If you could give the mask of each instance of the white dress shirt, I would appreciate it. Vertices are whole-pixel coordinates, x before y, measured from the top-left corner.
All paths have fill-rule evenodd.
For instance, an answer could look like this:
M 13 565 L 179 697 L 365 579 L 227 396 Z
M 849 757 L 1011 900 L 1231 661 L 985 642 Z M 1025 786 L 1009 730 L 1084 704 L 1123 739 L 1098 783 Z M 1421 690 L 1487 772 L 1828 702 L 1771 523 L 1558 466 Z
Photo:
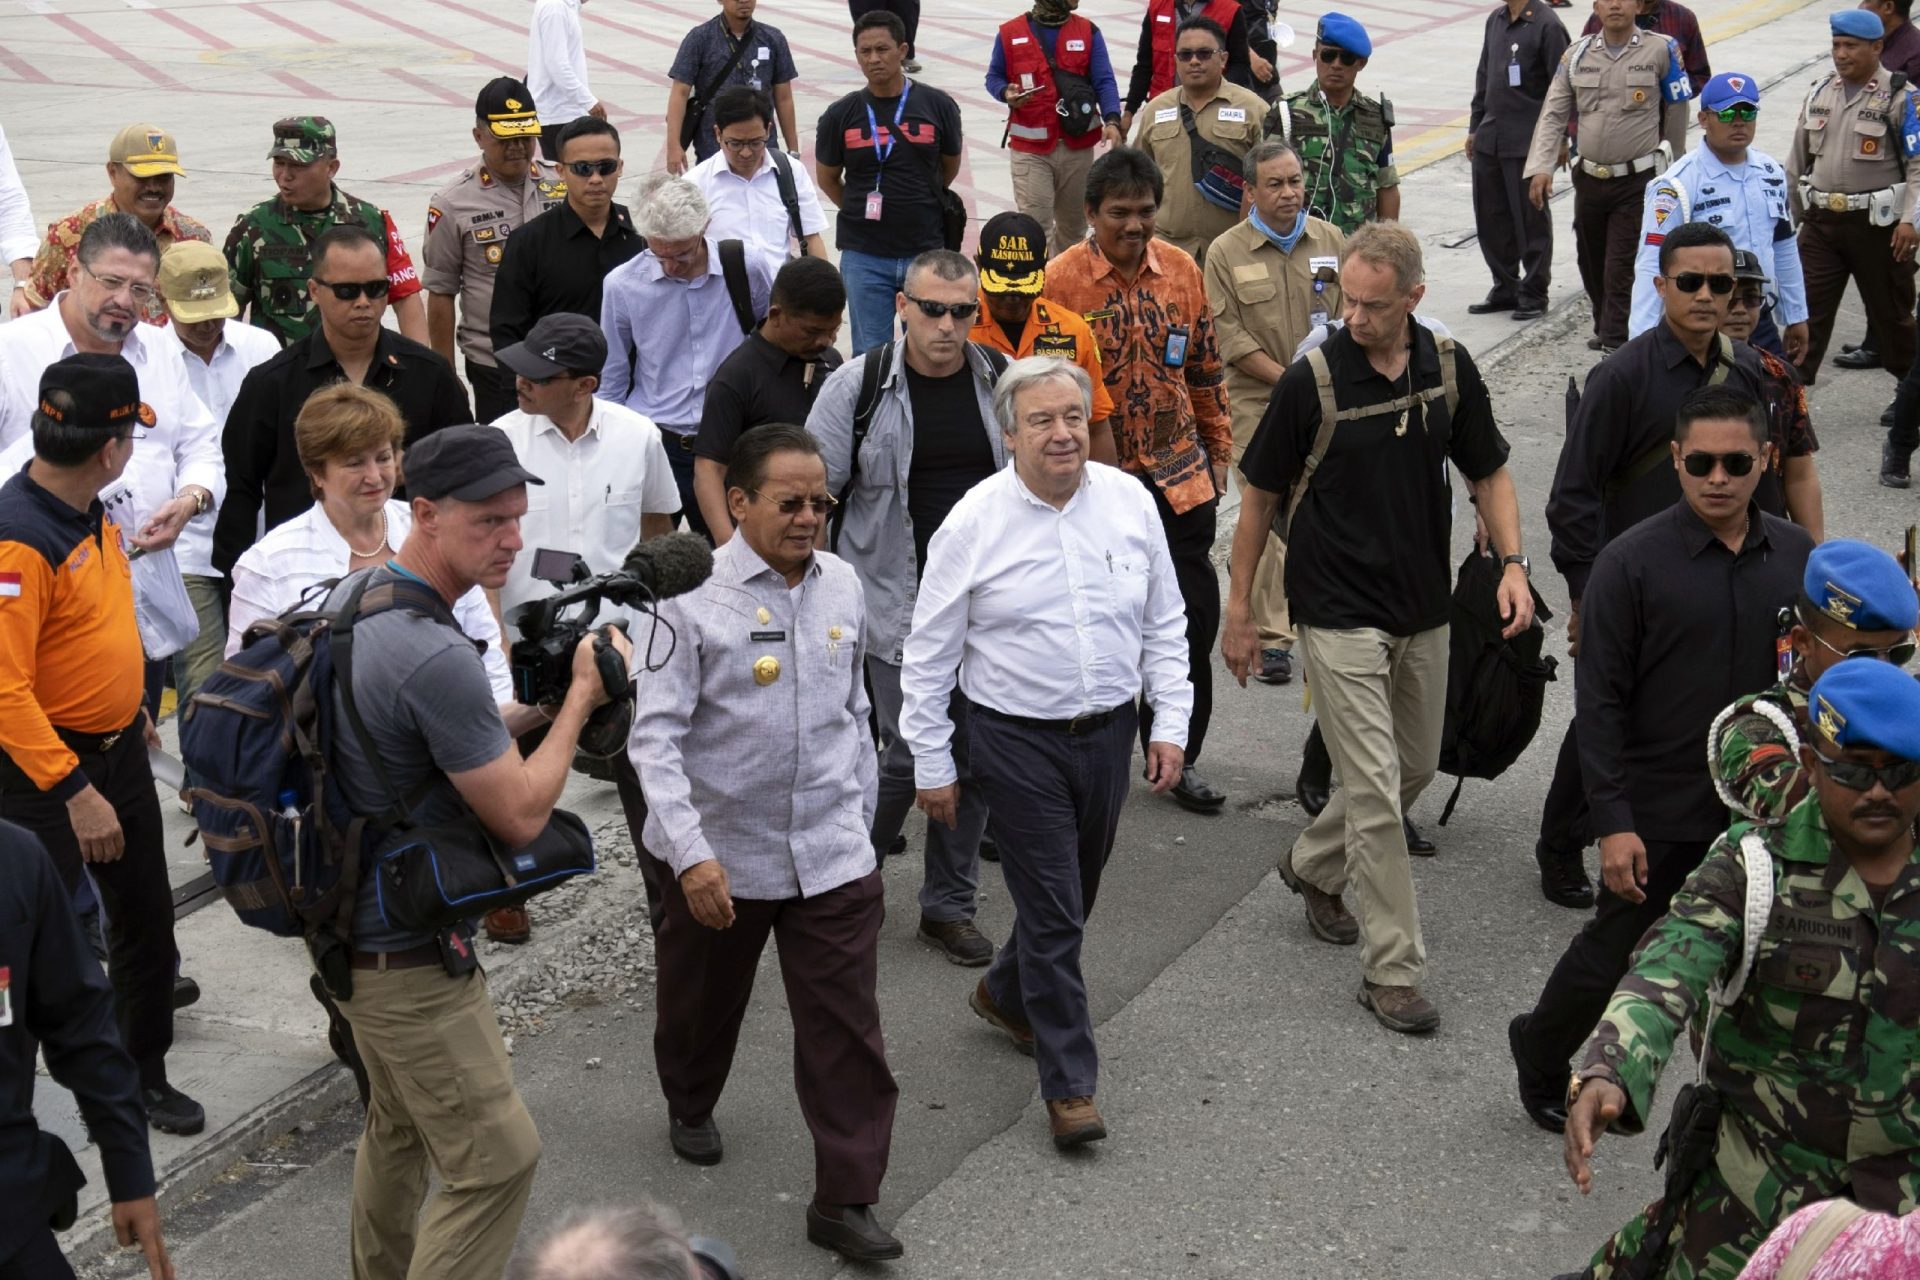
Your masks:
M 27 193 L 19 176 L 4 130 L 0 130 L 0 266 L 21 259 L 34 257 L 39 247 L 40 230 L 34 222 Z
M 732 172 L 725 147 L 687 171 L 686 178 L 701 190 L 708 203 L 711 217 L 708 232 L 715 240 L 733 238 L 760 245 L 784 258 L 798 251 L 786 207 L 781 199 L 771 140 L 762 154 L 760 168 L 749 180 Z M 826 223 L 813 180 L 803 163 L 790 159 L 802 231 L 807 236 L 823 233 Z
M 1033 495 L 1011 465 L 978 484 L 960 499 L 933 538 L 903 656 L 901 732 L 915 757 L 916 786 L 929 790 L 956 782 L 948 707 L 956 671 L 967 699 L 1010 715 L 1059 721 L 1111 710 L 1145 694 L 1154 715 L 1152 738 L 1185 748 L 1194 694 L 1188 675 L 1185 608 L 1152 496 L 1139 480 L 1115 468 L 1089 461 L 1081 487 L 1060 511 Z
M 352 551 L 318 502 L 304 513 L 272 529 L 244 553 L 234 566 L 225 657 L 239 651 L 243 634 L 250 625 L 288 610 L 316 585 L 348 574 Z M 497 704 L 513 703 L 514 698 L 506 652 L 496 620 L 482 588 L 475 586 L 453 603 L 452 613 L 463 634 L 486 645 L 483 660 Z M 397 549 L 412 527 L 408 504 L 390 499 L 386 504 L 388 544 Z M 315 593 L 316 606 L 323 595 Z
M 182 365 L 191 388 L 222 429 L 245 374 L 281 351 L 278 341 L 267 331 L 231 318 L 223 324 L 222 338 L 210 362 L 188 350 L 180 340 L 176 326 L 168 325 L 159 331 L 164 336 L 159 346 Z M 206 517 L 190 520 L 175 545 L 184 573 L 211 573 L 213 526 L 218 513 L 218 502 Z
M 526 486 L 529 506 L 519 525 L 524 547 L 499 593 L 501 614 L 507 617 L 517 605 L 554 593 L 556 587 L 531 575 L 536 550 L 565 550 L 580 556 L 594 574 L 617 570 L 639 538 L 642 514 L 672 515 L 680 510 L 679 494 L 657 426 L 623 406 L 595 399 L 586 431 L 572 443 L 550 419 L 515 409 L 493 423 L 509 437 L 519 463 L 546 483 Z M 628 611 L 622 606 L 604 605 L 595 623 L 626 619 Z
M 581 0 L 535 0 L 530 24 L 527 85 L 542 127 L 563 126 L 587 115 L 597 100 L 589 87 L 580 16 Z
M 153 409 L 157 422 L 137 438 L 124 478 L 131 490 L 136 515 L 142 523 L 189 484 L 207 489 L 216 508 L 226 491 L 221 425 L 194 392 L 183 365 L 169 353 L 166 331 L 154 326 L 136 325 L 124 341 L 121 353 L 134 368 L 142 401 Z M 49 365 L 77 352 L 61 314 L 64 290 L 46 308 L 0 326 L 0 450 L 0 474 L 12 475 L 32 458 L 31 417 L 36 408 L 41 375 Z M 197 560 L 183 538 L 175 553 L 182 573 L 212 576 L 209 541 L 215 512 L 212 508 L 189 522 L 202 525 L 210 536 Z

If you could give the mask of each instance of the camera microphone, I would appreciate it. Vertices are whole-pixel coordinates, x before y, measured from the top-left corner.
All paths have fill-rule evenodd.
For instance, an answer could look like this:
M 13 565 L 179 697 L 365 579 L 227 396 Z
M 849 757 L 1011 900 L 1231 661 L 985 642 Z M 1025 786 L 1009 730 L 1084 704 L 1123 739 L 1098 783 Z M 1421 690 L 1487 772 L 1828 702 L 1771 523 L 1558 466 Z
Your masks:
M 664 535 L 636 544 L 628 554 L 621 569 L 659 599 L 680 595 L 697 588 L 711 575 L 713 567 L 713 550 L 703 536 L 689 532 L 678 532 Z

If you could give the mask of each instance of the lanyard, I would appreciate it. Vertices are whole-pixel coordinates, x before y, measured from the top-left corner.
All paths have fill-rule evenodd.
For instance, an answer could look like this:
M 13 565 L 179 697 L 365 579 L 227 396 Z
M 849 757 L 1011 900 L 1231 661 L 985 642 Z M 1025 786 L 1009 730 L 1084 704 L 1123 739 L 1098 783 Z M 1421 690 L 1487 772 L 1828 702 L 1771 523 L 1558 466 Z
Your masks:
M 888 139 L 887 146 L 883 151 L 879 146 L 878 125 L 870 96 L 864 104 L 869 123 L 869 135 L 874 141 L 877 167 L 883 167 L 897 141 L 897 135 L 911 89 L 911 80 L 904 82 L 902 93 L 898 102 Z

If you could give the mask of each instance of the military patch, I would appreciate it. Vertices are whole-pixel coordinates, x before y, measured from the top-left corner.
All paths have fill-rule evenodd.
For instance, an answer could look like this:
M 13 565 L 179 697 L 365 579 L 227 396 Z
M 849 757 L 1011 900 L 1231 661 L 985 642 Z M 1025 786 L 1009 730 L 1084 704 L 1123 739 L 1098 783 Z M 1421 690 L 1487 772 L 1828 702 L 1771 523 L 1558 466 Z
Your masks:
M 504 246 L 497 244 L 486 246 L 484 253 L 486 262 L 491 265 L 497 265 L 503 260 Z
M 565 199 L 567 192 L 566 183 L 562 180 L 549 181 L 542 180 L 535 182 L 538 193 L 543 200 L 557 201 Z
M 1647 95 L 1645 91 L 1640 89 L 1636 89 L 1631 92 L 1631 101 L 1636 105 L 1644 103 L 1647 99 Z
M 1866 156 L 1873 156 L 1879 153 L 1879 139 L 1864 136 L 1861 140 L 1861 155 Z
M 1814 701 L 1814 721 L 1821 733 L 1830 740 L 1837 742 L 1839 734 L 1846 724 L 1846 718 L 1840 713 L 1823 697 L 1816 697 Z
M 430 235 L 443 216 L 442 211 L 435 207 L 429 206 L 427 213 L 427 231 Z
M 470 233 L 474 241 L 483 243 L 494 240 L 496 236 L 496 229 L 491 227 L 474 227 Z
M 1077 358 L 1077 342 L 1072 334 L 1036 334 L 1033 344 L 1032 354 L 1036 356 L 1052 356 L 1073 359 Z

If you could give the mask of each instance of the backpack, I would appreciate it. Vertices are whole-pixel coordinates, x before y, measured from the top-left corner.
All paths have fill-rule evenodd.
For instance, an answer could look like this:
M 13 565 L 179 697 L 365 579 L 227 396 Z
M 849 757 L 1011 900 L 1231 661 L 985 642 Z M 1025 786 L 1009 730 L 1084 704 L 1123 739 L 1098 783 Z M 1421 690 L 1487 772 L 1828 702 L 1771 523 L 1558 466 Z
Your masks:
M 1552 617 L 1544 601 L 1534 592 L 1535 619 L 1527 629 L 1508 640 L 1501 635 L 1503 624 L 1497 593 L 1504 568 L 1496 558 L 1475 549 L 1462 562 L 1452 600 L 1448 677 L 1439 768 L 1458 779 L 1439 820 L 1444 826 L 1454 809 L 1466 778 L 1495 779 L 1519 758 L 1531 743 L 1541 722 L 1545 684 L 1556 679 L 1557 659 L 1542 653 L 1545 635 L 1542 623 Z

